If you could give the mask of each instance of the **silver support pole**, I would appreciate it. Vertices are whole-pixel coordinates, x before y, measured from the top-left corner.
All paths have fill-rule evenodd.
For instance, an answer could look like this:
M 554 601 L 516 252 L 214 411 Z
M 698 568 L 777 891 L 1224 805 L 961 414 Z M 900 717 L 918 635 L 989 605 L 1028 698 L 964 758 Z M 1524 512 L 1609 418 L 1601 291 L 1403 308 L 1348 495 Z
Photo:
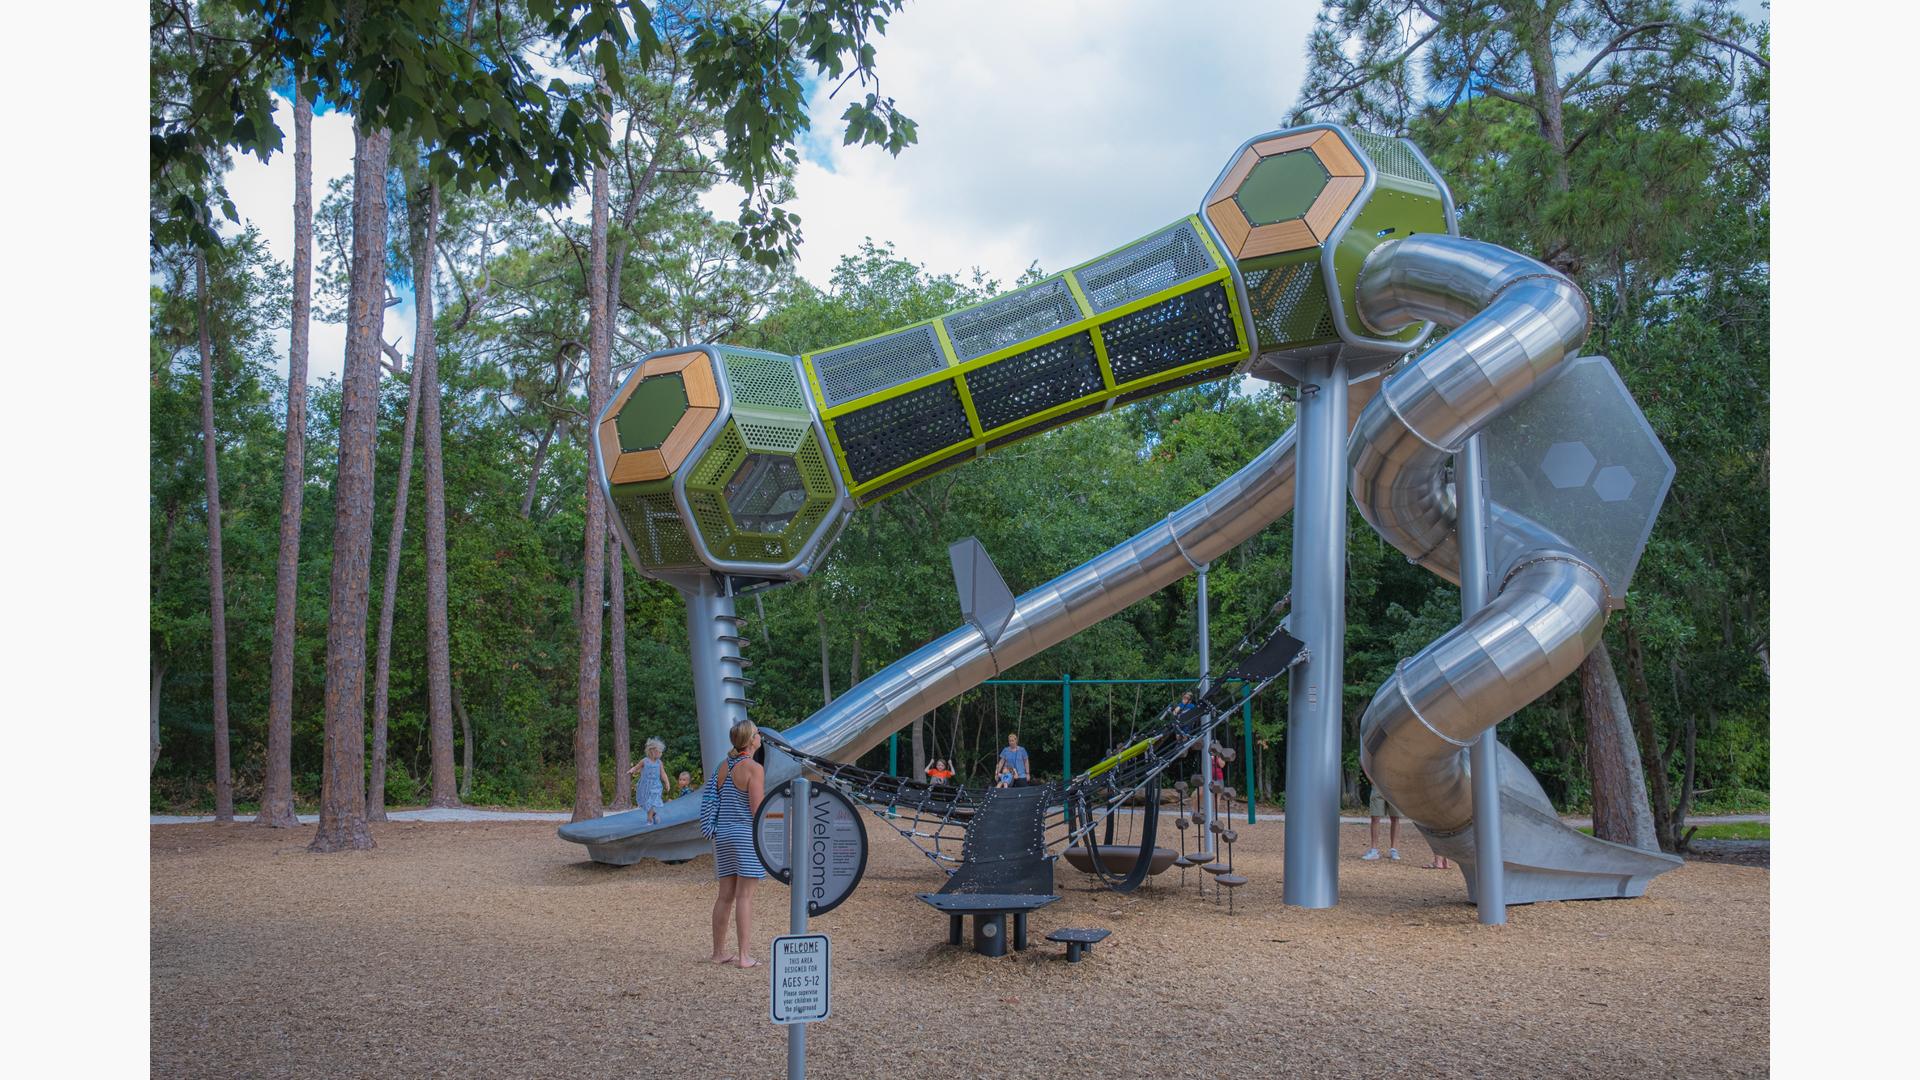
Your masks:
M 743 666 L 738 640 L 740 636 L 734 597 L 724 592 L 719 581 L 709 576 L 678 586 L 686 605 L 691 670 L 703 769 L 709 777 L 720 768 L 730 747 L 729 732 L 734 723 L 747 717 L 745 705 L 728 702 L 729 698 L 745 699 L 744 684 L 727 680 L 743 678 Z
M 1208 576 L 1211 563 L 1197 567 L 1197 608 L 1199 668 L 1203 696 L 1210 691 L 1210 652 Z M 1214 795 L 1211 788 L 1211 763 L 1214 745 L 1210 730 L 1201 745 L 1202 811 L 1198 834 L 1204 851 L 1211 853 L 1215 846 L 1212 842 L 1211 825 L 1215 819 L 1216 808 Z
M 1337 902 L 1339 810 L 1343 709 L 1347 511 L 1347 424 L 1348 376 L 1344 365 L 1330 358 L 1308 362 L 1297 408 L 1298 459 L 1293 528 L 1293 632 L 1305 645 L 1309 657 L 1289 673 L 1283 902 L 1293 907 L 1328 908 Z
M 1470 758 L 1474 823 L 1476 896 L 1479 922 L 1487 926 L 1506 923 L 1498 767 L 1497 724 L 1487 727 L 1472 744 Z M 1464 450 L 1456 458 L 1455 490 L 1459 513 L 1459 543 L 1461 554 L 1461 595 L 1463 620 L 1485 607 L 1490 600 L 1490 568 L 1488 564 L 1488 512 L 1482 437 L 1476 434 L 1467 441 Z
M 807 860 L 805 823 L 810 820 L 810 782 L 803 774 L 792 781 L 792 798 L 788 808 L 788 864 L 790 876 L 790 934 L 805 934 L 808 929 L 806 873 Z M 795 1023 L 788 1026 L 787 1068 L 789 1080 L 804 1080 L 805 1062 L 806 1024 Z

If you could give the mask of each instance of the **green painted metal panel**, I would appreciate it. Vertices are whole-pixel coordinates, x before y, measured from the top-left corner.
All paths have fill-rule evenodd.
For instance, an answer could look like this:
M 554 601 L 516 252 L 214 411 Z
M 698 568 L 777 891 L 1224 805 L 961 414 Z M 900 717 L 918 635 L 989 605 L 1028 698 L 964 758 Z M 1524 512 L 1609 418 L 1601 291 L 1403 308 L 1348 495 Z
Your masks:
M 1367 255 L 1382 243 L 1420 233 L 1447 233 L 1445 210 L 1437 189 L 1428 184 L 1417 184 L 1379 173 L 1374 191 L 1339 241 L 1334 256 L 1343 309 L 1347 313 L 1350 330 L 1374 337 L 1357 321 L 1355 291 L 1360 270 Z M 1421 324 L 1415 324 L 1393 336 L 1394 340 L 1409 341 L 1419 334 Z
M 689 406 L 683 377 L 678 372 L 644 378 L 635 388 L 615 419 L 623 451 L 629 452 L 659 449 Z
M 1235 195 L 1235 200 L 1252 225 L 1259 226 L 1300 218 L 1308 211 L 1331 177 L 1313 151 L 1302 149 L 1263 159 L 1252 170 Z
M 797 553 L 831 510 L 836 490 L 817 441 L 809 432 L 792 453 L 766 452 L 750 447 L 738 421 L 731 420 L 687 474 L 685 489 L 688 507 L 706 547 L 719 558 L 743 562 L 776 564 L 786 562 Z M 755 488 L 763 486 L 771 472 L 789 484 L 796 482 L 802 495 L 798 507 L 791 506 L 791 494 L 782 505 Z M 743 524 L 736 512 L 747 516 L 748 524 Z
M 643 568 L 653 570 L 693 567 L 701 565 L 673 499 L 671 479 L 615 485 L 611 489 L 613 511 L 617 515 L 631 540 Z

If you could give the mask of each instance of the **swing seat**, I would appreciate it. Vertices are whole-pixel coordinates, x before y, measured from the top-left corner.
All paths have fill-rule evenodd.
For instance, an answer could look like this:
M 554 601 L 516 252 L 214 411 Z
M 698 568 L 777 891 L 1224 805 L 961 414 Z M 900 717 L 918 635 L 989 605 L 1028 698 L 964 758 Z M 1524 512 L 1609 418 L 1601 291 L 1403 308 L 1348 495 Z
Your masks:
M 1125 875 L 1132 870 L 1139 855 L 1138 845 L 1101 845 L 1098 849 L 1101 861 L 1111 873 Z M 1175 865 L 1179 855 L 1171 849 L 1154 847 L 1147 870 L 1150 875 L 1159 875 Z M 1084 873 L 1094 873 L 1092 860 L 1086 848 L 1081 846 L 1067 847 L 1063 853 L 1068 864 Z

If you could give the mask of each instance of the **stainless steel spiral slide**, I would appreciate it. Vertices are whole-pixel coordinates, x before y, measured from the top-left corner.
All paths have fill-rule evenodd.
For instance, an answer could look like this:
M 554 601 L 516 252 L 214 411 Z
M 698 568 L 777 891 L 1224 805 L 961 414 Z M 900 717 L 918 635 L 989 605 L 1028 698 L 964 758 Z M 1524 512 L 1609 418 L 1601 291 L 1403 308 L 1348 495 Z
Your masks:
M 1202 496 L 1101 555 L 1018 597 L 1011 622 L 991 646 L 979 628 L 965 624 L 877 672 L 781 736 L 803 751 L 840 760 L 852 760 L 910 722 L 1004 670 L 1122 610 L 1231 550 L 1292 510 L 1294 474 L 1294 432 L 1290 429 L 1256 458 Z M 624 865 L 646 858 L 683 859 L 708 851 L 709 844 L 699 833 L 696 799 L 686 798 L 667 804 L 657 825 L 646 826 L 643 815 L 628 813 L 568 825 L 559 830 L 562 838 L 587 845 L 595 861 Z M 780 782 L 798 770 L 777 751 L 769 751 L 769 784 Z M 1355 393 L 1355 409 L 1368 395 Z
M 1552 269 L 1498 246 L 1457 237 L 1445 184 L 1410 144 L 1312 124 L 1251 139 L 1235 154 L 1197 216 L 1132 246 L 986 305 L 867 341 L 792 359 L 717 350 L 650 357 L 601 418 L 599 464 L 634 563 L 687 595 L 703 749 L 711 767 L 731 717 L 744 716 L 746 678 L 732 599 L 743 522 L 795 522 L 786 548 L 767 540 L 765 576 L 795 579 L 816 565 L 850 509 L 1033 431 L 1237 369 L 1301 386 L 1300 423 L 1214 489 L 1092 560 L 1018 597 L 1010 624 L 992 640 L 973 624 L 949 632 L 870 677 L 782 736 L 803 752 L 847 762 L 953 697 L 1192 573 L 1296 509 L 1293 630 L 1312 654 L 1294 674 L 1289 721 L 1287 903 L 1328 907 L 1337 895 L 1337 782 L 1344 618 L 1345 486 L 1368 524 L 1409 559 L 1451 582 L 1462 582 L 1462 518 L 1453 480 L 1457 454 L 1562 375 L 1589 330 L 1580 290 Z M 1364 713 L 1360 760 L 1369 777 L 1476 886 L 1475 795 L 1468 747 L 1485 731 L 1565 679 L 1596 644 L 1645 542 L 1644 527 L 1621 554 L 1585 533 L 1596 514 L 1560 522 L 1492 501 L 1473 565 L 1485 565 L 1485 605 L 1397 668 Z M 1505 902 L 1638 896 L 1678 859 L 1590 838 L 1562 824 L 1534 776 L 1505 748 L 1497 750 L 1498 830 Z M 835 510 L 792 518 L 806 491 L 748 505 L 763 477 L 777 477 L 778 457 L 724 443 L 730 410 L 758 423 L 790 423 L 801 455 L 813 452 L 798 394 L 781 399 L 799 422 L 752 400 L 753 378 L 796 377 L 811 390 L 812 430 L 839 469 Z M 637 812 L 566 825 L 559 833 L 605 863 L 690 858 L 705 851 L 694 798 L 671 802 L 652 826 Z M 1640 485 L 1636 510 L 1649 527 L 1665 482 Z M 781 781 L 798 766 L 770 750 L 770 780 Z M 843 355 L 870 381 L 847 390 Z M 963 347 L 977 324 L 993 328 L 989 344 Z M 1409 362 L 1433 326 L 1450 332 Z M 707 551 L 717 536 L 733 556 Z

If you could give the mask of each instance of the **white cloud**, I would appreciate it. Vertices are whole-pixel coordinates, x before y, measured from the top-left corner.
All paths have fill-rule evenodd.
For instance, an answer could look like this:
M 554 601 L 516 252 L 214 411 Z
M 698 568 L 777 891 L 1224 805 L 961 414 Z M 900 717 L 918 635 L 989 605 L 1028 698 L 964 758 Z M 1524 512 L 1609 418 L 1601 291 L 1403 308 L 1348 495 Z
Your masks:
M 815 135 L 796 181 L 805 237 L 799 270 L 822 285 L 838 260 L 866 236 L 894 242 L 901 254 L 939 272 L 959 273 L 978 265 L 1008 283 L 1035 259 L 1049 272 L 1094 257 L 1192 211 L 1240 141 L 1277 126 L 1303 81 L 1304 45 L 1316 5 L 1239 0 L 1189 8 L 1160 4 L 984 2 L 915 3 L 895 17 L 877 48 L 883 91 L 919 124 L 920 142 L 893 159 L 875 147 L 841 147 L 839 114 L 860 89 L 852 83 L 833 101 L 823 89 L 812 101 Z M 717 215 L 732 216 L 739 196 L 736 190 L 714 192 L 705 202 Z

